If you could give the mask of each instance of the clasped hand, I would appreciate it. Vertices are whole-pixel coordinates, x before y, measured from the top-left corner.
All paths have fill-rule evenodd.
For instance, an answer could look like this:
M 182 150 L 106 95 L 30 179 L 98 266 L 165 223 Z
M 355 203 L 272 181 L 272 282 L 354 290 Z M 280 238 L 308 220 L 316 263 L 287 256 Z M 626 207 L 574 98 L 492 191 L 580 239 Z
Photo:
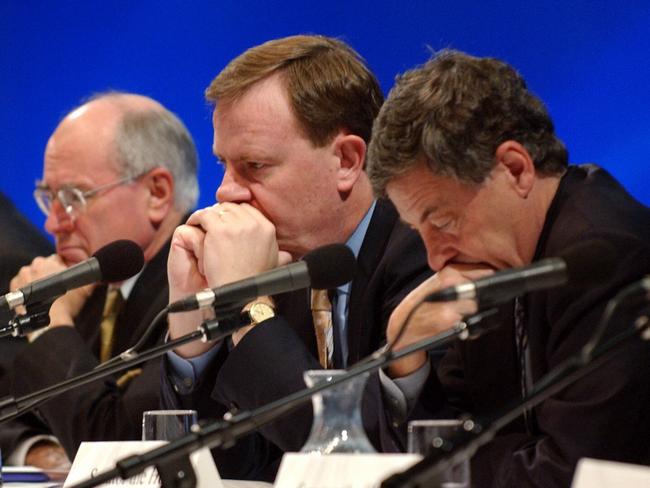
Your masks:
M 395 309 L 390 317 L 387 329 L 387 340 L 390 345 L 395 341 L 405 321 L 414 309 L 418 307 L 410 317 L 407 328 L 394 346 L 395 351 L 443 332 L 451 328 L 466 316 L 477 312 L 477 305 L 475 301 L 467 299 L 447 302 L 422 302 L 427 296 L 442 289 L 473 280 L 492 274 L 493 270 L 482 267 L 455 264 L 447 266 L 412 290 Z M 392 363 L 388 370 L 390 376 L 396 378 L 405 376 L 414 372 L 425 364 L 428 353 L 421 351 L 412 354 Z
M 213 288 L 253 276 L 291 261 L 291 255 L 279 249 L 274 225 L 256 208 L 246 203 L 228 203 L 219 203 L 192 213 L 186 224 L 178 227 L 174 233 L 168 263 L 168 271 L 170 302 L 178 300 L 208 287 Z M 169 318 L 170 335 L 172 339 L 190 332 L 195 329 L 204 317 L 201 311 L 175 314 Z M 205 351 L 210 345 L 191 343 L 180 348 L 176 352 L 185 357 L 192 357 Z

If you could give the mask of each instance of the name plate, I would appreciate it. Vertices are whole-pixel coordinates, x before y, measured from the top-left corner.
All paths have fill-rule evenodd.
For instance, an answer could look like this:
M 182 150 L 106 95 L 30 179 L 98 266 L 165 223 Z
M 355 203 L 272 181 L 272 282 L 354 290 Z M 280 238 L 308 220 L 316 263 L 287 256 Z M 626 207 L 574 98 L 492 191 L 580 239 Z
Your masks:
M 650 484 L 650 467 L 638 465 L 617 462 L 583 458 L 578 463 L 571 487 L 574 488 L 616 488 L 620 487 L 631 488 L 647 488 Z
M 72 464 L 69 474 L 64 484 L 64 488 L 96 476 L 115 467 L 115 463 L 128 456 L 136 454 L 141 454 L 166 444 L 166 441 L 125 441 L 121 442 L 82 442 Z M 190 460 L 197 477 L 197 488 L 223 488 L 223 484 L 217 470 L 210 452 L 206 447 L 190 454 Z M 160 488 L 160 479 L 154 466 L 133 477 L 126 480 L 117 478 L 98 486 L 103 487 L 114 487 L 118 486 L 144 488 Z
M 423 458 L 416 454 L 332 454 L 326 455 L 314 454 L 286 453 L 283 458 L 274 484 L 274 488 L 372 488 L 379 487 L 382 481 L 389 476 L 397 472 L 403 471 Z

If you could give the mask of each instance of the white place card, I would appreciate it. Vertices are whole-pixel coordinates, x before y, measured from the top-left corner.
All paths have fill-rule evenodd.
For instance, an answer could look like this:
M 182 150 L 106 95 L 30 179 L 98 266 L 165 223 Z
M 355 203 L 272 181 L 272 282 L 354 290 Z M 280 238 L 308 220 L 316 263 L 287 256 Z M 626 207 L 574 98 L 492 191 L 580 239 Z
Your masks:
M 586 458 L 582 458 L 578 463 L 571 487 L 574 488 L 617 488 L 621 487 L 630 488 L 648 488 L 650 485 L 650 467 L 638 465 L 592 459 Z
M 421 460 L 422 456 L 415 454 L 332 454 L 326 455 L 312 454 L 286 453 L 283 457 L 274 485 L 275 488 L 330 488 L 334 486 L 350 488 L 374 488 L 379 487 L 381 481 L 393 474 L 404 470 Z
M 82 443 L 75 457 L 69 474 L 64 484 L 64 488 L 82 481 L 114 468 L 116 462 L 128 456 L 143 453 L 166 444 L 166 441 L 125 441 L 121 442 L 86 442 Z M 206 447 L 190 454 L 190 461 L 195 471 L 197 478 L 197 488 L 224 488 L 210 452 Z M 160 488 L 160 480 L 157 472 L 154 467 L 150 467 L 141 473 L 127 480 L 117 479 L 98 486 L 115 488 L 116 486 L 146 488 Z

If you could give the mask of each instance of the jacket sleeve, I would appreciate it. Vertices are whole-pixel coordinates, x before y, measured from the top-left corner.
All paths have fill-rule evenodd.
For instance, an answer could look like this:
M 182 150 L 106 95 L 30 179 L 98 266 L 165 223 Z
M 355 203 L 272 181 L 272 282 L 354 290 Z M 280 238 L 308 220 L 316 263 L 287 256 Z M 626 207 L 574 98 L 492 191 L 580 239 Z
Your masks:
M 152 360 L 132 370 L 132 379 L 123 386 L 118 386 L 119 376 L 104 378 L 61 394 L 42 404 L 37 410 L 50 427 L 51 433 L 57 437 L 72 460 L 80 443 L 89 440 L 136 440 L 140 438 L 142 414 L 144 410 L 159 408 L 159 394 L 160 360 Z M 14 363 L 14 372 L 13 390 L 16 397 L 36 391 L 90 370 L 99 363 L 75 328 L 71 327 L 57 327 L 43 334 L 18 355 Z

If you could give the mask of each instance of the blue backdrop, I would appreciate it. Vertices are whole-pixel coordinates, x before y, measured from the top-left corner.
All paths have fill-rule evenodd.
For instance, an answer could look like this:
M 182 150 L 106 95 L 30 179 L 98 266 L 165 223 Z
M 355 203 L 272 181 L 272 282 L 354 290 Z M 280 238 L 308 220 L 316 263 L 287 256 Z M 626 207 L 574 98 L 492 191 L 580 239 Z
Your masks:
M 230 59 L 251 46 L 276 37 L 299 33 L 317 33 L 340 37 L 357 49 L 377 74 L 387 93 L 396 74 L 426 60 L 430 49 L 453 47 L 475 54 L 497 56 L 518 67 L 533 90 L 544 99 L 556 123 L 557 132 L 567 145 L 573 162 L 596 161 L 614 173 L 635 196 L 649 205 L 650 157 L 650 3 L 646 1 L 605 1 L 599 0 L 528 2 L 371 0 L 331 0 L 327 2 L 239 0 L 223 1 L 106 0 L 88 1 L 0 0 L 0 162 L 2 169 L 0 188 L 40 227 L 44 221 L 31 197 L 34 180 L 40 177 L 44 144 L 61 117 L 87 95 L 108 89 L 140 92 L 158 99 L 182 118 L 195 138 L 200 154 L 201 207 L 212 203 L 221 175 L 211 154 L 210 111 L 203 98 L 203 89 Z

